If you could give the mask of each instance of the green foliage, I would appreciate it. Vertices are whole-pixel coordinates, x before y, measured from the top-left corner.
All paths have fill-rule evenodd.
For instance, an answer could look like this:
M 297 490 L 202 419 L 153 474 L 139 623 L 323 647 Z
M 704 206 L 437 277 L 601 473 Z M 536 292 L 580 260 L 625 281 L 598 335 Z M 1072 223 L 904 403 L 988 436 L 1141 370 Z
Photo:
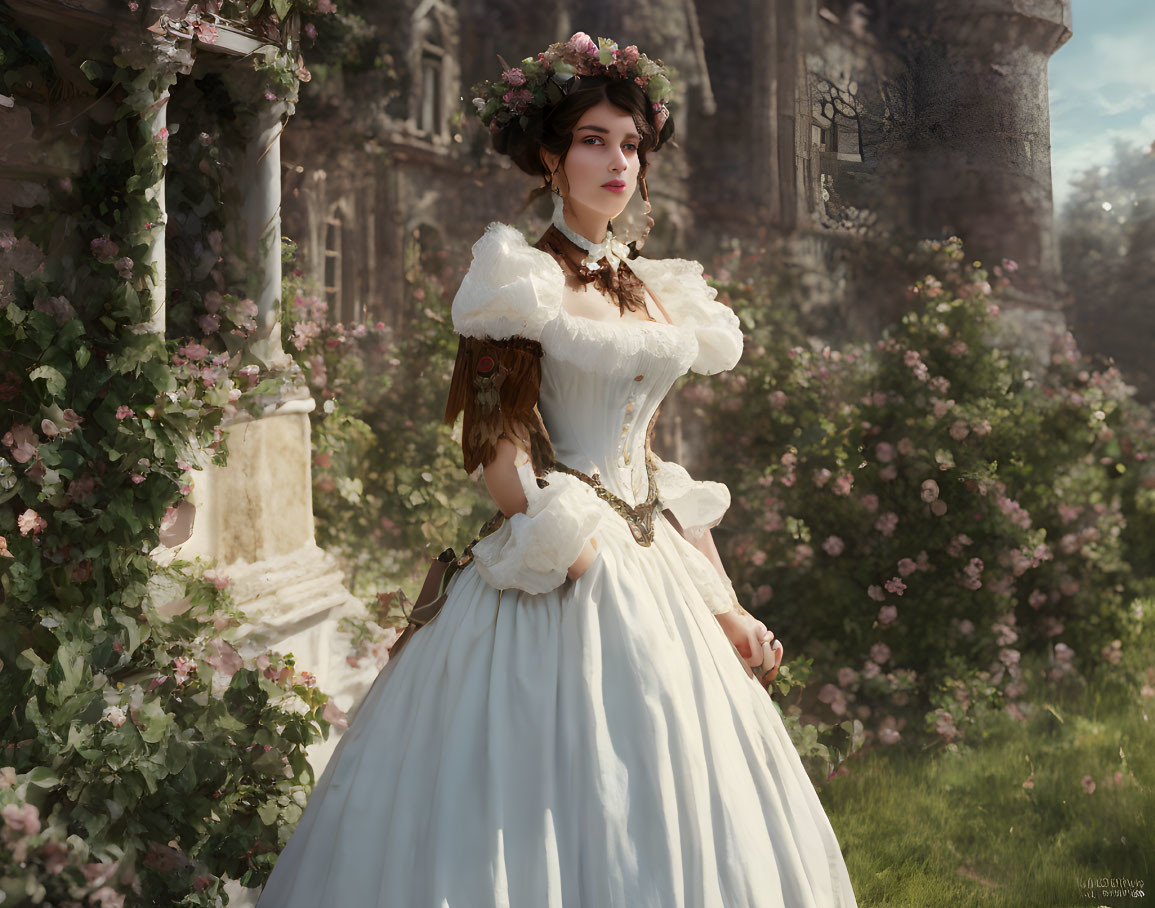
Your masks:
M 84 170 L 49 188 L 49 199 L 21 212 L 15 235 L 0 236 L 0 255 L 14 278 L 0 287 L 0 395 L 6 417 L 0 429 L 0 670 L 0 801 L 5 822 L 0 837 L 0 887 L 7 905 L 81 899 L 92 905 L 220 904 L 222 875 L 262 882 L 297 819 L 312 775 L 303 753 L 340 716 L 307 676 L 273 654 L 245 663 L 229 641 L 241 619 L 224 591 L 228 581 L 194 564 L 160 568 L 149 554 L 189 488 L 192 470 L 223 457 L 221 422 L 241 408 L 259 410 L 290 375 L 257 379 L 262 367 L 244 352 L 256 311 L 251 301 L 223 295 L 219 329 L 230 336 L 166 339 L 149 326 L 156 275 L 147 253 L 163 222 L 154 192 L 166 136 L 147 119 L 174 76 L 136 71 L 123 60 L 117 65 L 93 63 L 83 70 L 117 106 L 113 123 L 92 128 Z M 0 51 L 39 92 L 52 77 L 51 62 L 24 33 L 0 29 Z
M 816 683 L 799 701 L 803 723 L 860 719 L 868 725 L 866 740 L 888 743 L 929 734 L 956 747 L 974 715 L 1024 695 L 1019 661 L 1024 652 L 1052 654 L 1058 675 L 1073 673 L 1075 652 L 1082 666 L 1107 657 L 1115 639 L 1126 645 L 1135 629 L 1129 603 L 1149 589 L 1153 566 L 1141 535 L 1127 536 L 1127 524 L 1152 519 L 1151 413 L 1135 404 L 1116 370 L 1095 371 L 1080 362 L 1068 338 L 1055 338 L 1053 364 L 1037 375 L 1002 333 L 995 293 L 981 264 L 967 262 L 958 240 L 921 244 L 902 264 L 912 275 L 908 313 L 875 344 L 848 344 L 838 349 L 810 340 L 788 309 L 789 275 L 772 280 L 736 250 L 721 266 L 722 289 L 743 321 L 749 345 L 744 363 L 722 380 L 692 384 L 685 395 L 709 428 L 701 450 L 723 456 L 703 469 L 728 483 L 735 498 L 731 513 L 716 532 L 739 592 L 782 638 L 814 658 Z M 1004 285 L 1015 263 L 1003 262 L 991 278 Z

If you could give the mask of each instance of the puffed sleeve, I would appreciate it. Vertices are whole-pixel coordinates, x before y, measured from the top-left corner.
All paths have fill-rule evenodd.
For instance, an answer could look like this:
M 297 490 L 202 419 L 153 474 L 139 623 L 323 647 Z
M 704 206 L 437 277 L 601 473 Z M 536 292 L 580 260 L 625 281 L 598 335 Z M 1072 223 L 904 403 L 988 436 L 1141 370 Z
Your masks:
M 629 261 L 629 266 L 658 298 L 675 324 L 691 327 L 698 342 L 699 351 L 690 369 L 701 374 L 713 374 L 734 368 L 742 355 L 744 340 L 739 319 L 730 307 L 717 300 L 717 291 L 704 280 L 702 263 L 684 259 L 649 259 L 638 257 Z
M 471 474 L 493 460 L 499 438 L 505 436 L 520 444 L 526 437 L 541 471 L 553 457 L 537 406 L 540 383 L 542 350 L 538 339 L 544 326 L 560 312 L 564 277 L 552 257 L 530 245 L 518 229 L 495 220 L 473 246 L 473 260 L 455 296 L 451 310 L 453 325 L 460 337 L 444 418 L 449 425 L 464 411 L 462 442 L 465 469 Z
M 704 480 L 694 480 L 682 466 L 673 462 L 663 461 L 655 455 L 653 459 L 655 464 L 654 478 L 663 507 L 672 511 L 682 528 L 691 533 L 711 529 L 719 523 L 730 505 L 731 499 L 728 487 L 720 482 Z
M 533 340 L 539 339 L 543 327 L 560 313 L 565 277 L 550 254 L 530 245 L 518 229 L 496 221 L 489 224 L 483 234 L 472 247 L 473 259 L 452 303 L 451 313 L 454 330 L 460 335 L 478 338 L 502 339 L 516 336 Z
M 681 465 L 663 460 L 653 455 L 655 467 L 654 477 L 663 509 L 673 515 L 682 533 L 675 535 L 675 543 L 682 552 L 683 562 L 696 587 L 712 613 L 717 614 L 731 611 L 738 601 L 730 580 L 691 542 L 719 524 L 732 499 L 725 483 L 694 480 Z
M 619 518 L 604 505 L 590 486 L 570 474 L 551 472 L 540 480 L 536 477 L 529 457 L 519 451 L 515 462 L 527 502 L 527 509 L 506 519 L 498 530 L 477 542 L 472 549 L 473 562 L 482 578 L 496 589 L 516 588 L 532 594 L 548 593 L 566 581 L 569 567 L 576 561 L 587 541 L 594 536 L 602 520 Z

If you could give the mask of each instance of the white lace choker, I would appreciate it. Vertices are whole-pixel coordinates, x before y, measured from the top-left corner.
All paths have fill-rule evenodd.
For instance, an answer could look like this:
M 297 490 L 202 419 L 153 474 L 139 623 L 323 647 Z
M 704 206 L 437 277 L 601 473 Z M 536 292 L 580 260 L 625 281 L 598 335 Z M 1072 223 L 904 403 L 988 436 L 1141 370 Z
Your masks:
M 605 239 L 600 243 L 595 243 L 573 230 L 566 224 L 564 216 L 564 197 L 554 192 L 553 197 L 554 209 L 552 223 L 566 238 L 588 253 L 582 264 L 593 272 L 604 268 L 602 259 L 613 271 L 617 270 L 619 262 L 628 259 L 629 249 L 626 245 L 616 241 L 611 230 L 607 227 Z

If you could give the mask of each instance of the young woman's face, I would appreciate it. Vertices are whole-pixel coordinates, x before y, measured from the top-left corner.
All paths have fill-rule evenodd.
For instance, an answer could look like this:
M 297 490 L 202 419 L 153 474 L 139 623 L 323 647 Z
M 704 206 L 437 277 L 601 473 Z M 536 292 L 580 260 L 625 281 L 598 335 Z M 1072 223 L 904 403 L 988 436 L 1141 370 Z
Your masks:
M 544 154 L 546 161 L 570 208 L 581 217 L 611 220 L 623 211 L 637 188 L 640 165 L 638 150 L 640 139 L 633 118 L 629 113 L 607 101 L 603 101 L 585 112 L 574 128 L 571 144 L 563 164 L 558 168 L 559 156 Z

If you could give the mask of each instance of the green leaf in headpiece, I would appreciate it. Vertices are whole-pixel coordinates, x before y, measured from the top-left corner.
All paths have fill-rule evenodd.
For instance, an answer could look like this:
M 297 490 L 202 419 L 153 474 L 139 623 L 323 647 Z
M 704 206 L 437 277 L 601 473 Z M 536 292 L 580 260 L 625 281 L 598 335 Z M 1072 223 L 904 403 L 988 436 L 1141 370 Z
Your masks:
M 669 81 L 663 74 L 652 76 L 646 87 L 648 97 L 653 101 L 661 101 L 669 92 L 671 87 Z

